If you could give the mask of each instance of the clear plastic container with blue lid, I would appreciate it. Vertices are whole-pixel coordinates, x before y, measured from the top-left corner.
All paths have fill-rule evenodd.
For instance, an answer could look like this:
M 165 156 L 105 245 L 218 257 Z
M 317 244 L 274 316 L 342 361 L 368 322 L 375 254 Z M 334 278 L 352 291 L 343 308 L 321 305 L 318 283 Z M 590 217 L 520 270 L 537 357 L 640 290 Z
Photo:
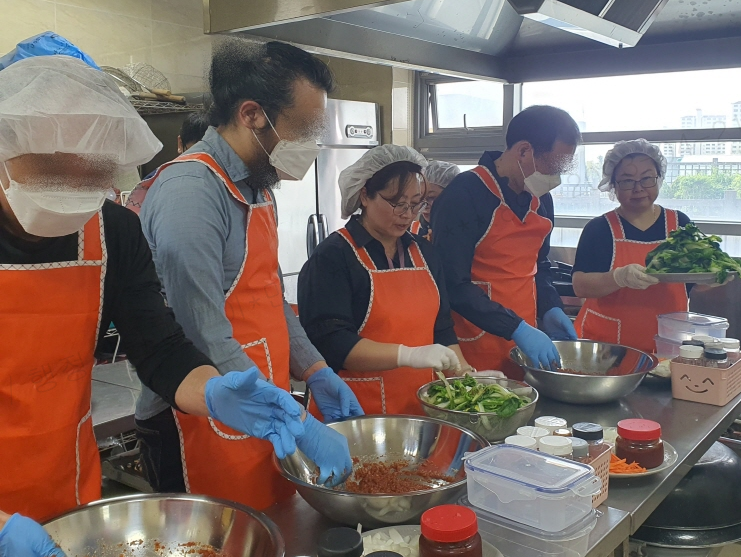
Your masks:
M 468 498 L 472 505 L 513 521 L 547 532 L 558 532 L 566 529 L 583 519 L 592 512 L 592 497 L 601 491 L 601 481 L 590 466 L 577 462 L 512 445 L 504 444 L 485 448 L 469 456 L 465 462 Z

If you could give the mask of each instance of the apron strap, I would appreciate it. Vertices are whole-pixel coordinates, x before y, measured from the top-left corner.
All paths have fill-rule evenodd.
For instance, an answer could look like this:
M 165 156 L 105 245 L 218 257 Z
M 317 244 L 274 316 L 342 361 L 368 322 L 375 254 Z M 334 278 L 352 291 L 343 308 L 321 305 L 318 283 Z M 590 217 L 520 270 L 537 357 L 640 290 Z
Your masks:
M 500 204 L 507 206 L 502 190 L 500 186 L 491 172 L 487 167 L 480 165 L 471 170 L 472 172 L 477 175 L 490 191 L 500 200 Z M 531 194 L 531 199 L 529 212 L 536 213 L 540 207 L 540 200 L 538 197 Z M 526 221 L 527 215 L 526 215 L 522 222 Z
M 663 208 L 665 216 L 666 236 L 667 238 L 670 233 L 676 231 L 679 227 L 679 223 L 678 214 L 676 210 L 669 209 Z
M 353 250 L 357 258 L 366 270 L 371 271 L 378 270 L 372 259 L 366 250 L 359 247 L 355 242 L 348 230 L 343 227 L 337 231 L 349 244 Z
M 78 260 L 87 261 L 102 261 L 104 257 L 104 231 L 102 213 L 102 208 L 86 223 L 81 233 L 78 233 Z
M 614 240 L 625 240 L 625 235 L 622 224 L 619 216 L 615 210 L 605 213 L 605 217 L 611 230 Z

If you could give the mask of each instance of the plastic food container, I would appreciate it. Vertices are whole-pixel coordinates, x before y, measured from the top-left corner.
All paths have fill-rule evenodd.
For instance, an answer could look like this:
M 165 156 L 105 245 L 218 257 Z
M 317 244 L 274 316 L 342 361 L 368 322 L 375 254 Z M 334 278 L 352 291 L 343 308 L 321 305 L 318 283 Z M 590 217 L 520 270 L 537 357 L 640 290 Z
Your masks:
M 602 483 L 590 466 L 570 460 L 544 454 L 530 449 L 505 444 L 482 449 L 465 461 L 468 499 L 473 506 L 513 521 L 547 532 L 558 532 L 571 527 L 592 512 L 592 496 L 600 493 Z
M 678 341 L 691 340 L 694 335 L 706 335 L 717 338 L 724 338 L 729 327 L 728 319 L 689 312 L 676 312 L 658 316 L 658 335 L 664 339 Z
M 657 335 L 655 336 L 656 350 L 656 355 L 660 360 L 669 359 L 673 359 L 679 355 L 679 351 L 683 341 L 670 340 Z
M 527 436 L 521 435 L 514 435 L 506 438 L 505 441 L 506 444 L 514 445 L 527 448 L 537 449 L 538 442 L 535 438 Z
M 554 533 L 536 529 L 514 522 L 472 506 L 467 497 L 463 497 L 457 504 L 472 507 L 478 516 L 479 532 L 483 539 L 494 546 L 506 556 L 517 556 L 526 555 L 530 557 L 583 557 L 588 553 L 589 541 L 589 535 L 596 525 L 598 517 L 601 513 L 594 510 L 581 520 L 566 530 Z
M 617 424 L 618 436 L 616 442 L 615 451 L 618 458 L 625 459 L 628 464 L 635 462 L 647 469 L 658 468 L 664 461 L 664 449 L 661 437 L 661 427 L 659 423 L 650 420 L 640 419 L 624 419 Z

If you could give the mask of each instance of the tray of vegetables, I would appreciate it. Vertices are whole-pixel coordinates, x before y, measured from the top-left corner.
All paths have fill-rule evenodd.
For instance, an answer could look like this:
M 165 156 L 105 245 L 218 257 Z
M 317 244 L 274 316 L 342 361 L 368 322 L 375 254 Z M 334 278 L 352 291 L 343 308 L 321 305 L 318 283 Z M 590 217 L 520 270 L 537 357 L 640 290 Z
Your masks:
M 741 264 L 720 249 L 721 237 L 705 234 L 691 223 L 670 233 L 666 241 L 650 252 L 646 259 L 646 273 L 656 277 L 660 282 L 675 283 L 692 283 L 703 284 L 722 283 L 741 272 Z
M 490 377 L 472 377 L 468 375 L 454 378 L 446 378 L 439 373 L 440 380 L 426 384 L 418 390 L 417 396 L 425 412 L 429 416 L 455 424 L 475 432 L 491 442 L 501 441 L 516 432 L 517 428 L 527 424 L 533 415 L 538 398 L 538 392 L 526 383 L 514 380 Z

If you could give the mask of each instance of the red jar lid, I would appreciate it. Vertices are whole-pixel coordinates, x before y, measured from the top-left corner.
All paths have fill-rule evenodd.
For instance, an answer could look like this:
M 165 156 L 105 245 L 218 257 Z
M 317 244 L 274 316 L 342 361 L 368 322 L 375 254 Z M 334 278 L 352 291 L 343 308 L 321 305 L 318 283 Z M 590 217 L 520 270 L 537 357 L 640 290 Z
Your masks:
M 623 439 L 639 441 L 648 441 L 661 439 L 661 427 L 659 423 L 650 420 L 640 419 L 627 419 L 618 422 L 617 429 L 618 435 Z
M 474 511 L 467 507 L 456 505 L 441 505 L 425 511 L 421 518 L 421 534 L 426 538 L 434 542 L 443 543 L 451 543 L 460 542 L 472 537 L 478 533 L 477 517 Z

